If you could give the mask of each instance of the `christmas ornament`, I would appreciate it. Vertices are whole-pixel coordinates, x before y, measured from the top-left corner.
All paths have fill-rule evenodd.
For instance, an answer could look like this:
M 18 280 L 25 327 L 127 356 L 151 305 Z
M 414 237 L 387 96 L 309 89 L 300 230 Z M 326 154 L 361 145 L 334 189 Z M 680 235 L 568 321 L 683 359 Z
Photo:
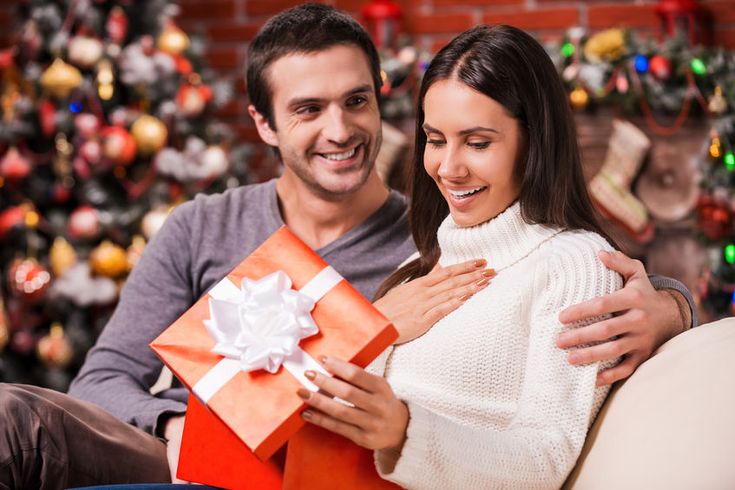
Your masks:
M 183 114 L 188 117 L 196 117 L 200 115 L 212 98 L 212 90 L 206 85 L 188 83 L 182 85 L 176 94 L 175 101 L 178 107 Z
M 723 160 L 727 169 L 727 170 L 731 172 L 735 170 L 735 154 L 731 151 L 727 151 L 724 156 Z
M 85 161 L 93 166 L 97 165 L 100 161 L 102 154 L 102 148 L 99 142 L 95 140 L 85 141 L 80 147 L 79 150 L 79 154 Z
M 101 58 L 103 54 L 103 43 L 97 39 L 87 36 L 77 35 L 70 40 L 68 44 L 68 60 L 78 67 L 87 69 L 93 67 Z
M 119 6 L 115 6 L 110 11 L 105 26 L 108 38 L 111 39 L 113 43 L 122 44 L 127 35 L 128 29 L 128 20 L 123 10 Z
M 148 115 L 143 115 L 131 126 L 131 133 L 137 146 L 138 153 L 145 156 L 154 153 L 159 150 L 165 145 L 168 135 L 168 131 L 164 123 L 152 116 Z
M 128 165 L 134 160 L 136 153 L 136 140 L 124 128 L 116 126 L 110 126 L 103 129 L 100 133 L 103 142 L 102 147 L 102 152 L 103 156 L 115 164 L 122 165 Z
M 11 147 L 5 154 L 0 162 L 0 176 L 11 182 L 16 182 L 25 179 L 31 171 L 31 164 L 29 160 L 20 154 L 16 147 Z
M 41 74 L 40 82 L 44 90 L 59 99 L 64 99 L 68 97 L 72 90 L 76 89 L 82 82 L 82 76 L 78 69 L 66 63 L 57 57 L 52 64 Z
M 39 104 L 39 112 L 38 110 L 39 121 L 42 133 L 46 137 L 51 137 L 56 131 L 56 109 L 51 101 L 47 99 L 43 99 Z
M 112 66 L 109 60 L 105 59 L 100 62 L 97 71 L 96 81 L 98 94 L 101 100 L 110 100 L 114 94 L 114 75 L 112 70 Z
M 573 107 L 577 109 L 582 109 L 586 107 L 589 101 L 589 95 L 586 90 L 580 87 L 576 87 L 570 94 L 570 101 Z
M 698 225 L 703 234 L 709 239 L 713 241 L 718 241 L 728 236 L 733 230 L 733 217 L 732 212 L 727 204 L 721 200 L 706 194 L 699 197 L 697 204 L 697 211 Z
M 48 334 L 40 338 L 36 346 L 37 356 L 46 366 L 56 368 L 64 368 L 68 366 L 73 356 L 73 350 L 68 340 L 60 323 L 54 322 L 51 326 Z
M 25 219 L 27 212 L 33 208 L 29 205 L 22 205 L 20 206 L 10 207 L 0 211 L 0 240 L 3 240 L 13 228 L 21 227 L 25 225 Z
M 172 22 L 170 20 L 156 39 L 156 47 L 160 50 L 172 55 L 178 55 L 189 49 L 190 41 L 187 35 Z
M 28 258 L 26 259 L 16 259 L 11 265 L 8 271 L 8 283 L 12 294 L 17 297 L 22 299 L 25 303 L 32 304 L 37 302 L 43 298 L 50 284 L 51 276 L 49 272 L 40 264 L 34 259 Z
M 649 62 L 647 58 L 641 54 L 637 54 L 634 59 L 634 67 L 636 71 L 640 74 L 644 74 L 648 72 L 649 68 Z
M 372 0 L 362 8 L 362 16 L 365 24 L 370 34 L 378 49 L 394 49 L 397 37 L 401 30 L 403 13 L 401 8 L 398 4 L 391 0 Z
M 89 139 L 98 133 L 100 126 L 100 122 L 96 115 L 88 113 L 79 113 L 74 119 L 74 125 L 78 135 L 85 139 Z
M 713 133 L 709 149 L 709 154 L 712 159 L 718 159 L 721 155 L 721 145 L 720 140 L 716 132 L 715 133 L 713 129 Z
M 146 213 L 141 224 L 141 230 L 145 238 L 149 241 L 160 229 L 173 208 L 163 206 L 165 207 L 159 207 Z
M 602 212 L 620 224 L 636 239 L 640 241 L 648 241 L 652 236 L 653 229 L 650 224 L 646 207 L 630 192 L 630 185 L 644 160 L 651 144 L 649 139 L 643 132 L 630 122 L 617 119 L 613 121 L 613 130 L 603 165 L 601 169 L 588 185 L 590 194 L 593 201 Z
M 112 278 L 116 278 L 125 274 L 129 271 L 129 265 L 125 249 L 106 240 L 92 251 L 89 259 L 90 267 L 93 274 Z
M 212 178 L 217 177 L 225 173 L 228 167 L 228 161 L 227 156 L 223 148 L 218 145 L 210 145 L 205 151 L 202 157 L 202 167 L 206 177 L 204 178 Z
M 575 52 L 575 47 L 573 43 L 569 42 L 565 42 L 562 46 L 560 50 L 560 54 L 561 53 L 563 57 L 568 58 L 572 57 Z
M 727 109 L 727 101 L 723 95 L 720 85 L 716 86 L 713 94 L 710 98 L 708 104 L 708 110 L 713 113 L 717 115 L 722 115 Z
M 661 55 L 654 55 L 649 62 L 649 71 L 657 80 L 662 81 L 666 81 L 670 78 L 672 71 L 671 63 L 668 58 Z
M 68 232 L 69 236 L 75 239 L 91 240 L 97 237 L 101 230 L 100 222 L 97 210 L 89 205 L 81 205 L 71 213 L 69 217 Z
M 583 50 L 585 56 L 590 62 L 597 63 L 604 61 L 610 62 L 616 60 L 626 53 L 625 34 L 622 29 L 612 28 L 598 33 L 590 37 L 585 44 Z
M 62 275 L 73 265 L 77 262 L 77 255 L 75 250 L 62 236 L 57 236 L 54 240 L 49 253 L 49 260 L 53 274 L 57 277 Z
M 705 75 L 707 72 L 707 68 L 703 61 L 698 58 L 693 58 L 690 63 L 690 67 L 693 73 L 697 75 Z
M 92 277 L 90 267 L 88 262 L 79 262 L 67 270 L 64 275 L 54 281 L 50 294 L 54 297 L 59 297 L 67 299 L 71 301 L 78 306 L 84 308 L 94 305 L 105 305 L 114 302 L 118 294 L 118 290 L 114 280 L 107 277 Z

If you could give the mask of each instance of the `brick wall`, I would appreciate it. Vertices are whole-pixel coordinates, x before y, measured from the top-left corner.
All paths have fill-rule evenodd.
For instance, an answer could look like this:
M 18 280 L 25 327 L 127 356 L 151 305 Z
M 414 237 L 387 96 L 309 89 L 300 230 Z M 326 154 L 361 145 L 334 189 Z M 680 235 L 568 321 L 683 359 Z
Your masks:
M 634 27 L 636 31 L 648 35 L 655 35 L 658 31 L 658 19 L 655 14 L 656 0 L 581 1 L 577 0 L 397 0 L 404 10 L 405 28 L 422 47 L 435 51 L 458 33 L 478 23 L 508 23 L 531 31 L 544 39 L 557 38 L 571 25 L 580 25 L 595 30 L 617 25 Z M 180 18 L 180 26 L 191 33 L 203 34 L 208 40 L 208 60 L 211 66 L 226 74 L 234 74 L 237 78 L 237 98 L 221 111 L 220 117 L 233 124 L 242 139 L 257 140 L 257 136 L 246 113 L 245 89 L 241 74 L 247 43 L 269 16 L 285 8 L 302 3 L 294 0 L 181 0 L 182 14 Z M 713 21 L 713 42 L 735 50 L 735 0 L 701 0 L 700 4 L 708 11 Z M 0 3 L 0 47 L 8 46 L 12 42 L 9 34 L 13 21 L 12 2 L 5 0 Z M 358 18 L 362 6 L 369 0 L 320 0 L 352 13 Z M 267 177 L 267 169 L 263 168 L 262 178 Z

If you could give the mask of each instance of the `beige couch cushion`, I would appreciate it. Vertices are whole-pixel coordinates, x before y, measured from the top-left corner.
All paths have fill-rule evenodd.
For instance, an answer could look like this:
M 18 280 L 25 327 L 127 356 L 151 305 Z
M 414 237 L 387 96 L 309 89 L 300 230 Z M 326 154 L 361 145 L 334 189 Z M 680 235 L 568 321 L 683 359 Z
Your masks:
M 735 489 L 735 318 L 729 318 L 698 327 L 676 337 L 662 346 L 654 357 L 639 367 L 633 376 L 613 389 L 591 430 L 577 466 L 568 479 L 565 489 Z

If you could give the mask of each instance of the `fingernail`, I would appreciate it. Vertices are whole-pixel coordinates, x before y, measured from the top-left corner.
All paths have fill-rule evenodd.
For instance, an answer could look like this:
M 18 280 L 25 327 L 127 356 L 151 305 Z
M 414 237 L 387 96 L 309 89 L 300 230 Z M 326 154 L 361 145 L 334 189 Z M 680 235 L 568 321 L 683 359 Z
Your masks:
M 316 374 L 315 372 L 311 370 L 308 370 L 304 372 L 304 376 L 309 380 L 314 380 L 316 376 Z
M 301 413 L 301 415 L 302 417 L 308 420 L 310 420 L 312 417 L 312 412 L 308 410 L 306 410 Z
M 572 364 L 575 364 L 579 362 L 579 355 L 575 352 L 569 352 L 567 358 L 568 356 L 568 362 Z
M 483 267 L 485 266 L 487 262 L 486 261 L 485 259 L 479 259 L 474 262 L 474 266 L 478 268 Z
M 463 302 L 470 298 L 472 296 L 469 294 L 465 294 L 458 298 L 459 300 L 459 301 Z
M 491 278 L 497 275 L 496 271 L 493 269 L 488 269 L 482 272 L 482 276 L 486 277 Z
M 482 287 L 488 284 L 489 283 L 489 279 L 487 278 L 479 280 L 475 283 L 477 287 Z
M 308 400 L 310 398 L 311 394 L 312 393 L 308 390 L 303 388 L 301 388 L 297 390 L 297 395 L 304 400 Z

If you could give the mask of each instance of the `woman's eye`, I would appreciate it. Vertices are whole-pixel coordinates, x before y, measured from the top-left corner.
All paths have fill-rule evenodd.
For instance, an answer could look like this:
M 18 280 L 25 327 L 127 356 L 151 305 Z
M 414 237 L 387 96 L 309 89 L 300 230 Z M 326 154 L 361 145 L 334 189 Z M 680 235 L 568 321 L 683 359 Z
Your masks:
M 485 149 L 489 147 L 490 143 L 489 141 L 484 141 L 486 142 L 472 142 L 468 143 L 469 146 L 475 149 L 482 150 L 480 149 Z
M 444 144 L 444 141 L 442 140 L 432 139 L 428 139 L 427 142 L 427 144 L 432 146 L 434 147 L 438 147 Z

